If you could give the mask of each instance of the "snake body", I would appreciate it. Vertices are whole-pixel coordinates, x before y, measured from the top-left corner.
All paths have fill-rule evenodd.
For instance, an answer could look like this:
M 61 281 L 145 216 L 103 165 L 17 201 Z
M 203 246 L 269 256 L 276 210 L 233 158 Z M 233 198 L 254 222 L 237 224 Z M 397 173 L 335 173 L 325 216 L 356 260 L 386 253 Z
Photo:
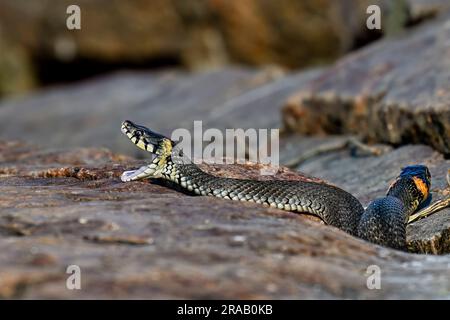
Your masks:
M 409 166 L 403 169 L 401 173 L 390 187 L 385 197 L 374 200 L 365 210 L 359 201 L 351 194 L 337 187 L 322 183 L 306 181 L 291 181 L 281 180 L 263 181 L 217 177 L 203 171 L 196 165 L 187 161 L 173 161 L 181 154 L 174 152 L 175 143 L 165 136 L 158 134 L 143 126 L 137 125 L 127 120 L 122 123 L 122 132 L 135 144 L 140 148 L 156 155 L 151 163 L 136 170 L 125 171 L 121 178 L 123 182 L 147 178 L 161 178 L 170 181 L 194 194 L 206 196 L 212 196 L 231 200 L 252 202 L 284 210 L 315 215 L 321 218 L 325 223 L 338 228 L 350 234 L 375 243 L 397 249 L 406 250 L 406 222 L 410 214 L 414 212 L 428 197 L 431 177 L 427 167 L 420 165 Z

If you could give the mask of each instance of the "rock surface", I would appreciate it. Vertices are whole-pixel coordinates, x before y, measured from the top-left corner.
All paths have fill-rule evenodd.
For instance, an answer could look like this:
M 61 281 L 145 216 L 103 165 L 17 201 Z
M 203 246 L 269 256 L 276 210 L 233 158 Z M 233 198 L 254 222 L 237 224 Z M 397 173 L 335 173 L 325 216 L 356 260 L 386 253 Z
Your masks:
M 121 183 L 118 177 L 122 170 L 137 167 L 141 162 L 103 150 L 91 149 L 49 150 L 13 142 L 0 143 L 0 249 L 3 254 L 0 260 L 0 296 L 6 298 L 295 298 L 450 298 L 450 256 L 435 256 L 404 253 L 376 246 L 352 237 L 337 229 L 307 219 L 303 216 L 246 203 L 240 203 L 207 197 L 191 197 L 151 182 Z M 256 178 L 259 166 L 208 167 L 214 173 Z M 70 264 L 81 267 L 82 290 L 67 290 L 65 286 L 68 275 L 65 271 Z M 367 289 L 367 267 L 377 265 L 381 270 L 381 290 Z M 305 179 L 293 172 L 282 170 L 276 178 Z
M 281 124 L 280 108 L 285 99 L 304 83 L 322 71 L 318 70 L 289 74 L 285 74 L 275 67 L 261 70 L 237 69 L 228 69 L 192 74 L 174 71 L 135 73 L 119 73 L 74 85 L 53 88 L 23 97 L 7 100 L 0 104 L 0 118 L 2 122 L 0 129 L 0 136 L 4 139 L 22 140 L 48 147 L 103 146 L 119 152 L 140 156 L 144 154 L 120 135 L 120 125 L 123 120 L 128 119 L 145 125 L 157 132 L 170 136 L 173 130 L 180 128 L 192 129 L 194 120 L 202 120 L 204 129 L 217 128 L 222 130 L 226 128 L 279 128 Z
M 448 83 L 450 60 L 448 53 L 450 46 L 450 16 L 446 15 L 434 22 L 420 27 L 399 37 L 382 40 L 366 48 L 347 56 L 302 88 L 287 101 L 283 118 L 286 128 L 304 134 L 343 133 L 353 133 L 363 135 L 372 140 L 398 145 L 410 143 L 423 143 L 433 147 L 446 155 L 450 154 L 450 112 Z

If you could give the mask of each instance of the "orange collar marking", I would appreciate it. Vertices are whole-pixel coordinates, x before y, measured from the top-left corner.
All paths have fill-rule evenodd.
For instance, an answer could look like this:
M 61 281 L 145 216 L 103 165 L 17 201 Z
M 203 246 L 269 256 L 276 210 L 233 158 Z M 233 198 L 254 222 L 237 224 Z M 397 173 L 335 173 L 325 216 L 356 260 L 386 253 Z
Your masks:
M 428 196 L 429 190 L 427 186 L 424 181 L 420 178 L 416 177 L 413 177 L 413 180 L 418 190 L 423 194 L 425 200 Z

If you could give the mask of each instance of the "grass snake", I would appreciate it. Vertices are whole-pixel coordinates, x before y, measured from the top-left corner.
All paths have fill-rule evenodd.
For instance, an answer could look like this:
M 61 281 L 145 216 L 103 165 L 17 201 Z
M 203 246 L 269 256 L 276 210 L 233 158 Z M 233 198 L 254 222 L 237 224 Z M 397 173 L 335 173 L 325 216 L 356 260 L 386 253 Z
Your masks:
M 181 156 L 175 148 L 176 144 L 170 139 L 147 128 L 127 120 L 122 123 L 121 130 L 136 146 L 155 155 L 151 163 L 136 170 L 126 171 L 121 175 L 121 180 L 125 182 L 147 178 L 161 178 L 172 182 L 193 194 L 216 197 L 233 200 L 253 202 L 268 206 L 290 211 L 316 215 L 326 223 L 353 235 L 374 243 L 401 250 L 406 250 L 406 224 L 410 215 L 428 200 L 431 180 L 430 172 L 426 166 L 416 165 L 405 167 L 389 188 L 386 196 L 375 200 L 365 209 L 353 195 L 335 186 L 317 182 L 280 180 L 264 181 L 216 177 L 201 170 L 197 165 L 186 160 L 182 162 L 174 161 L 174 155 Z

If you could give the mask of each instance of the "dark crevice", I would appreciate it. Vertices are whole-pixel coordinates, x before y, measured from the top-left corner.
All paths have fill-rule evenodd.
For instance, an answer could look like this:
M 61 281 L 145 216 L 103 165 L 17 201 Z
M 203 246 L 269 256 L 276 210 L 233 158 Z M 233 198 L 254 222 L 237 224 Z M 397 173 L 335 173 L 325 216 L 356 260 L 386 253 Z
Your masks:
M 69 83 L 112 72 L 122 70 L 156 70 L 166 68 L 181 66 L 181 61 L 178 57 L 172 56 L 164 56 L 141 61 L 122 61 L 110 62 L 102 60 L 83 58 L 79 58 L 66 62 L 42 55 L 33 57 L 33 64 L 35 67 L 36 77 L 40 85 L 44 86 L 59 83 Z
M 351 48 L 350 47 L 350 51 L 354 51 L 366 46 L 369 44 L 374 42 L 382 38 L 383 34 L 381 30 L 367 30 L 367 32 L 359 33 L 361 34 L 356 35 Z

